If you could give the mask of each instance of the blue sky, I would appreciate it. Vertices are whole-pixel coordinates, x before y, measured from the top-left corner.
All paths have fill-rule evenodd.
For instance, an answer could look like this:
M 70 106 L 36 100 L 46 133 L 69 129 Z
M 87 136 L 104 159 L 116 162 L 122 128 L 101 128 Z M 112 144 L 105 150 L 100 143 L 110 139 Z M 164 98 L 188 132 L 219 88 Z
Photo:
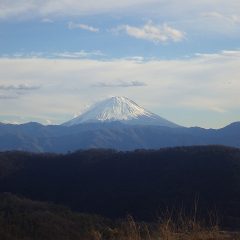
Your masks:
M 113 95 L 126 96 L 152 111 L 179 124 L 186 126 L 197 126 L 218 128 L 240 119 L 239 93 L 240 87 L 239 73 L 240 65 L 240 2 L 235 0 L 204 0 L 200 1 L 176 0 L 125 0 L 118 2 L 111 0 L 94 1 L 70 0 L 34 0 L 0 0 L 0 122 L 20 123 L 30 121 L 38 121 L 44 124 L 59 124 L 82 112 L 89 104 Z

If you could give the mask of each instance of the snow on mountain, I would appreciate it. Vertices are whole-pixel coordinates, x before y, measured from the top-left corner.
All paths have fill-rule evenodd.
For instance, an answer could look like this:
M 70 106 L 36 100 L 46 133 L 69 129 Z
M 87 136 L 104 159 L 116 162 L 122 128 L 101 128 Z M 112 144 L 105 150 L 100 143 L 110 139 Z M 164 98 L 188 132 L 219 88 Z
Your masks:
M 112 97 L 102 101 L 95 104 L 86 111 L 77 117 L 63 124 L 63 125 L 67 126 L 71 126 L 89 122 L 108 122 L 119 121 L 127 124 L 144 125 L 155 125 L 171 127 L 179 127 L 178 125 L 167 120 L 159 116 L 148 111 L 142 107 L 138 105 L 133 101 L 125 97 Z

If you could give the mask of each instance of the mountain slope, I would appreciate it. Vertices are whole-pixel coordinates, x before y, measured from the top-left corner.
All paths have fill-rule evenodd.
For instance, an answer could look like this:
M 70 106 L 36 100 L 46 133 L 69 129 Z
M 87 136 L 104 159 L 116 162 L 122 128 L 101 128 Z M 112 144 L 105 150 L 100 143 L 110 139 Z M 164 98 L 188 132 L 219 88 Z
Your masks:
M 218 130 L 213 129 L 193 128 L 173 128 L 157 126 L 131 125 L 125 124 L 118 122 L 102 122 L 98 123 L 85 123 L 68 127 L 56 125 L 54 126 L 46 126 L 31 123 L 20 125 L 0 125 L 0 151 L 13 150 L 19 150 L 35 152 L 50 152 L 65 153 L 69 151 L 75 151 L 79 149 L 100 148 L 110 148 L 118 150 L 151 149 L 157 149 L 165 147 L 183 146 L 216 144 L 236 147 L 240 147 L 240 122 L 235 123 Z
M 118 121 L 126 123 L 124 124 L 145 125 L 155 125 L 171 127 L 179 127 L 178 125 L 167 120 L 157 115 L 150 112 L 142 107 L 141 107 L 131 100 L 125 97 L 113 97 L 97 103 L 91 107 L 85 112 L 79 116 L 63 124 L 65 126 L 71 126 L 89 122 L 107 122 Z

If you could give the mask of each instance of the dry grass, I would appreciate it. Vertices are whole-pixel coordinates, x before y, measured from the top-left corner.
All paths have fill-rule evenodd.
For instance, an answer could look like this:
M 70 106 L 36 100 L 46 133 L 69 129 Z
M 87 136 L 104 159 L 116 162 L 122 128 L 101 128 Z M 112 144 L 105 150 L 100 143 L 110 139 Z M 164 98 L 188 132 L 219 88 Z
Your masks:
M 150 224 L 138 223 L 130 216 L 124 221 L 115 228 L 107 228 L 101 233 L 98 231 L 92 231 L 90 235 L 92 235 L 86 240 L 240 240 L 240 234 L 236 233 L 232 233 L 220 231 L 220 230 L 215 220 L 214 224 L 207 227 L 199 221 L 198 222 L 195 216 L 190 218 L 188 217 L 184 217 L 181 213 L 177 218 L 173 219 L 170 214 L 161 219 L 158 224 Z
M 186 214 L 184 210 L 178 210 L 166 211 L 159 219 L 157 223 L 148 223 L 136 222 L 132 216 L 129 216 L 124 220 L 114 224 L 110 227 L 105 227 L 103 231 L 97 230 L 91 230 L 85 240 L 240 240 L 240 232 L 233 233 L 233 232 L 222 231 L 219 226 L 217 214 L 213 212 L 209 214 L 208 218 L 203 221 L 198 215 L 197 201 L 196 199 L 192 212 Z

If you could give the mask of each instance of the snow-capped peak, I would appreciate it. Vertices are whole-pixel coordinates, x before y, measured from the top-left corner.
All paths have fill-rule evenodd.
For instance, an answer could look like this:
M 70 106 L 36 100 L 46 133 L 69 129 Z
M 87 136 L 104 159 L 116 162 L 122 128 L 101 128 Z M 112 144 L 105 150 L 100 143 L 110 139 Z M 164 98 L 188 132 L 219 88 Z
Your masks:
M 79 116 L 63 124 L 63 125 L 68 126 L 76 125 L 87 122 L 102 122 L 109 121 L 107 122 L 116 121 L 120 121 L 126 123 L 132 124 L 155 125 L 160 125 L 164 126 L 177 127 L 177 125 L 166 120 L 157 115 L 150 112 L 138 105 L 133 101 L 125 97 L 115 96 L 117 97 L 112 97 L 102 101 L 95 104 L 86 111 Z

